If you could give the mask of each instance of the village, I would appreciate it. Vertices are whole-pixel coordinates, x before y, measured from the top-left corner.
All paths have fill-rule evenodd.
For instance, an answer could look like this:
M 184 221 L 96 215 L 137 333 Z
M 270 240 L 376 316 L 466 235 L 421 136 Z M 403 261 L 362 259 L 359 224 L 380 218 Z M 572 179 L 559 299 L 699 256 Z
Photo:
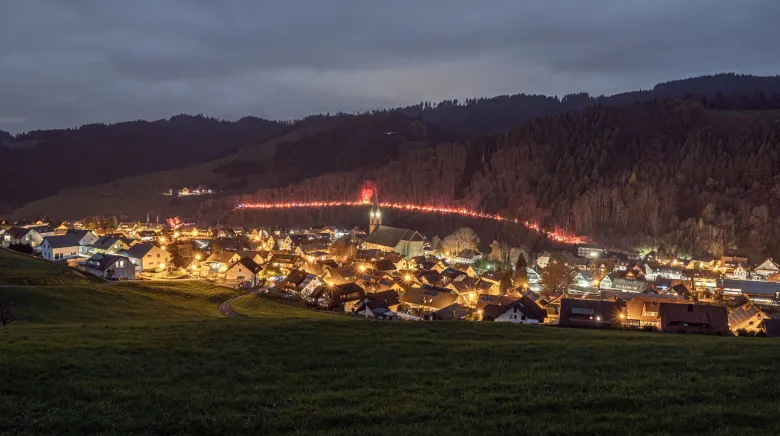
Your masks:
M 385 226 L 377 199 L 369 211 L 368 230 L 329 227 L 297 229 L 227 227 L 223 225 L 202 228 L 173 219 L 162 223 L 118 222 L 113 218 L 95 217 L 53 225 L 44 221 L 5 223 L 0 228 L 0 246 L 68 265 L 83 272 L 110 280 L 201 280 L 263 294 L 314 310 L 331 311 L 378 320 L 468 320 L 592 328 L 627 329 L 660 332 L 752 336 L 780 336 L 780 266 L 770 258 L 752 267 L 746 257 L 689 258 L 611 249 L 594 244 L 579 244 L 566 251 L 533 253 L 493 241 L 490 253 L 480 253 L 475 232 L 463 227 L 444 239 L 429 239 L 415 230 Z

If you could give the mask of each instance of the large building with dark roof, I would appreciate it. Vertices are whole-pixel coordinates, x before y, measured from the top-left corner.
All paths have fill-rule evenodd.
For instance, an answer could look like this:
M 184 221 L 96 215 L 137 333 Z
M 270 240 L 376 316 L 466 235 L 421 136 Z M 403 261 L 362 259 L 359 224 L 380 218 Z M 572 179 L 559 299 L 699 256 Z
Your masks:
M 382 225 L 382 213 L 380 209 L 377 197 L 375 196 L 374 203 L 369 214 L 369 234 L 364 241 L 365 245 L 365 249 L 370 250 L 374 249 L 386 252 L 395 252 L 400 254 L 408 259 L 417 256 L 423 255 L 424 239 L 420 233 L 409 229 L 398 228 Z

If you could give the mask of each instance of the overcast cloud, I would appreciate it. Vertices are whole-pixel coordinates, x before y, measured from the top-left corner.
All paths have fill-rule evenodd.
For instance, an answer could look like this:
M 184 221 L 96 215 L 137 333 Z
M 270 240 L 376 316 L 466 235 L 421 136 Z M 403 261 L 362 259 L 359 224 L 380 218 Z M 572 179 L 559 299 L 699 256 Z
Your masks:
M 720 72 L 772 75 L 780 73 L 780 0 L 543 0 L 535 1 L 503 0 L 274 0 L 3 0 L 0 9 L 0 129 L 18 132 L 32 129 L 69 127 L 92 122 L 166 118 L 178 113 L 200 113 L 232 120 L 248 115 L 277 119 L 295 118 L 318 112 L 363 110 L 437 100 L 524 92 L 557 95 L 581 91 L 604 95 L 651 86 L 661 81 Z

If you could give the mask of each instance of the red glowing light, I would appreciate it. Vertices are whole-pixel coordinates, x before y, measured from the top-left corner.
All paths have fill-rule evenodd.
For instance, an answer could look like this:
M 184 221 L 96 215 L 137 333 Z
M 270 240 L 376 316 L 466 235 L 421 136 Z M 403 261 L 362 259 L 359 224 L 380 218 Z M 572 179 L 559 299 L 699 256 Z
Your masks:
M 542 231 L 538 224 L 530 222 L 520 222 L 515 218 L 509 218 L 496 214 L 485 213 L 461 207 L 446 207 L 427 205 L 419 205 L 407 203 L 380 202 L 380 207 L 384 208 L 440 214 L 453 214 L 482 219 L 489 219 L 497 221 L 510 221 L 523 225 L 531 230 Z M 371 201 L 375 188 L 364 185 L 359 196 L 359 201 L 302 202 L 260 203 L 239 204 L 236 208 L 257 209 L 317 208 L 325 207 L 358 206 L 365 207 L 367 203 Z M 568 234 L 559 230 L 546 233 L 548 237 L 556 241 L 569 244 L 579 244 L 587 242 L 585 238 Z
M 372 182 L 367 181 L 362 185 L 359 197 L 359 202 L 363 203 L 367 203 L 372 201 L 375 193 L 376 192 L 376 188 Z

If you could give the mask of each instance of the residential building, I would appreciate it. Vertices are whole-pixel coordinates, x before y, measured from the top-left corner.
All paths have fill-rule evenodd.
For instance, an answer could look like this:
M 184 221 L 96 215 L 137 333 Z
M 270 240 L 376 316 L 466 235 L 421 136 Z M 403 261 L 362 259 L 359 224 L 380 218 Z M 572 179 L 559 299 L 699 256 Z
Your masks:
M 456 254 L 455 260 L 457 263 L 468 264 L 470 265 L 475 263 L 478 260 L 482 258 L 482 254 L 474 250 L 470 249 L 465 249 Z
M 768 258 L 762 263 L 754 269 L 754 273 L 759 275 L 765 278 L 773 274 L 780 273 L 780 266 L 774 262 L 772 258 Z
M 348 312 L 353 312 L 360 302 L 366 296 L 365 291 L 361 287 L 354 283 L 345 283 L 338 285 L 318 288 L 323 290 L 320 295 L 317 302 L 319 307 L 331 310 L 338 310 Z
M 743 295 L 748 298 L 751 303 L 762 305 L 774 305 L 780 303 L 780 283 L 776 282 L 747 280 L 722 279 L 719 283 L 723 290 L 723 294 L 727 296 L 734 296 Z
M 43 236 L 34 229 L 30 228 L 12 227 L 6 231 L 8 236 L 11 236 L 7 240 L 9 244 L 21 244 L 28 245 L 34 248 L 38 247 L 43 241 Z
M 734 332 L 738 330 L 745 330 L 752 333 L 764 330 L 764 320 L 771 318 L 761 309 L 749 302 L 732 310 L 728 317 L 729 328 Z
M 115 254 L 120 251 L 127 250 L 130 248 L 129 244 L 117 237 L 111 236 L 100 236 L 93 244 L 86 249 L 89 254 L 101 253 L 110 254 Z
M 258 275 L 262 268 L 262 267 L 248 257 L 244 257 L 230 266 L 225 273 L 225 280 L 234 281 L 238 283 L 248 283 L 252 288 L 258 285 Z
M 624 303 L 621 301 L 595 300 L 563 298 L 560 300 L 559 315 L 559 325 L 563 326 L 580 327 L 592 327 L 599 328 L 614 327 L 620 324 L 620 315 L 624 310 Z
M 423 312 L 433 312 L 456 303 L 457 299 L 456 293 L 446 288 L 442 288 L 425 286 L 420 288 L 412 288 L 401 297 L 401 303 L 410 308 Z
M 523 300 L 517 300 L 502 304 L 489 304 L 484 306 L 481 310 L 481 320 L 485 321 L 506 322 L 521 324 L 538 324 L 544 322 L 545 312 L 540 310 L 536 307 L 532 306 L 527 307 L 523 304 Z
M 79 245 L 84 246 L 89 246 L 94 244 L 99 239 L 97 235 L 91 230 L 67 229 L 64 234 L 67 235 L 75 235 L 79 240 Z
M 85 271 L 90 274 L 109 279 L 134 280 L 136 277 L 136 269 L 134 264 L 126 257 L 102 253 L 98 253 L 93 255 L 81 264 Z
M 41 250 L 41 255 L 45 260 L 56 261 L 71 259 L 79 256 L 80 244 L 80 238 L 75 235 L 64 235 L 60 236 L 46 236 L 40 246 Z
M 726 307 L 722 306 L 693 304 L 682 304 L 663 302 L 659 305 L 659 313 L 661 321 L 661 331 L 676 333 L 703 333 L 708 334 L 729 332 L 728 313 Z
M 135 265 L 137 270 L 142 271 L 148 271 L 161 269 L 165 269 L 172 262 L 172 257 L 168 251 L 164 250 L 157 246 L 149 244 L 137 244 L 127 249 L 118 251 L 117 254 L 128 258 Z
M 0 248 L 6 248 L 10 246 L 11 236 L 7 231 L 7 230 L 0 228 Z
M 577 247 L 577 253 L 578 257 L 595 258 L 600 257 L 606 253 L 606 248 L 595 244 L 578 244 Z

